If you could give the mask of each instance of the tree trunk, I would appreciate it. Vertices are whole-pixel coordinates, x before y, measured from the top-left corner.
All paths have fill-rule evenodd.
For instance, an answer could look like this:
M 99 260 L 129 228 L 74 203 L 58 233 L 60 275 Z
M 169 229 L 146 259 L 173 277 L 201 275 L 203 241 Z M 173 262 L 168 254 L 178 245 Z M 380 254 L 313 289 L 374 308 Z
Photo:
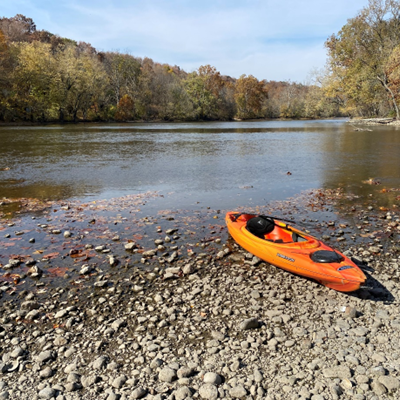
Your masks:
M 385 80 L 381 78 L 378 76 L 377 78 L 388 92 L 390 94 L 394 108 L 396 112 L 396 119 L 399 120 L 400 120 L 400 114 L 398 106 L 393 92 L 389 87 L 387 84 L 386 79 Z
M 59 111 L 59 120 L 62 124 L 64 121 L 64 112 L 62 108 L 60 106 Z

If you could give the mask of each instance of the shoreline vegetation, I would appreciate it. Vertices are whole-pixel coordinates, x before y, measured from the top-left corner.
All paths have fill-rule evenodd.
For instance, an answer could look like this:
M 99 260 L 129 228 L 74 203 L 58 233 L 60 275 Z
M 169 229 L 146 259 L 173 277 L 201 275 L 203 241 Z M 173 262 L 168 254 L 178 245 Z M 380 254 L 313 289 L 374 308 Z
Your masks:
M 222 74 L 212 65 L 203 65 L 193 72 L 186 72 L 179 67 L 159 63 L 147 58 L 140 58 L 118 52 L 102 52 L 95 49 L 91 44 L 63 38 L 46 31 L 37 30 L 33 20 L 22 15 L 11 18 L 0 18 L 0 66 L 3 73 L 0 79 L 0 121 L 32 123 L 62 122 L 153 121 L 224 121 L 266 118 L 324 118 L 344 115 L 335 102 L 323 95 L 323 89 L 316 84 L 307 85 L 290 81 L 278 82 L 258 79 L 251 75 L 243 75 L 236 79 Z
M 34 126 L 49 126 L 53 125 L 58 126 L 63 125 L 86 124 L 97 124 L 101 125 L 108 124 L 165 124 L 185 123 L 208 122 L 246 122 L 291 121 L 310 121 L 315 120 L 315 121 L 328 119 L 331 120 L 341 120 L 349 122 L 355 122 L 347 117 L 332 117 L 328 118 L 265 118 L 241 119 L 235 118 L 229 121 L 223 120 L 189 120 L 185 121 L 179 120 L 136 120 L 118 121 L 114 120 L 98 121 L 85 120 L 69 121 L 63 121 L 61 122 L 57 120 L 41 122 L 41 121 L 32 122 L 28 121 L 18 121 L 10 122 L 0 121 L 0 127 L 5 127 L 9 126 L 13 127 Z
M 253 76 L 244 74 L 237 78 L 224 75 L 211 65 L 203 65 L 193 72 L 187 72 L 179 67 L 157 62 L 149 58 L 139 58 L 127 53 L 99 51 L 89 43 L 64 38 L 44 30 L 38 30 L 32 19 L 20 14 L 10 18 L 0 17 L 0 122 L 41 123 L 131 121 L 222 121 L 258 119 L 316 119 L 336 117 L 364 118 L 393 118 L 400 120 L 399 106 L 400 94 L 400 1 L 369 0 L 368 4 L 338 32 L 326 39 L 327 61 L 324 69 L 311 72 L 308 84 L 286 81 L 260 80 Z

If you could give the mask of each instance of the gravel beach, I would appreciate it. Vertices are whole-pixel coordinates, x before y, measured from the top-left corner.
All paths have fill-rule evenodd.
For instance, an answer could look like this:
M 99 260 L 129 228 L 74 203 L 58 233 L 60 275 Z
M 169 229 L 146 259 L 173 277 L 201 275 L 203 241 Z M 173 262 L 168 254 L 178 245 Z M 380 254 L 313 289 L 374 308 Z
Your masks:
M 397 211 L 380 210 L 370 206 L 352 204 L 342 215 L 336 213 L 336 220 L 309 219 L 318 204 L 326 210 L 334 204 L 315 194 L 309 214 L 302 215 L 309 226 L 315 226 L 313 233 L 352 257 L 368 276 L 367 286 L 351 294 L 336 292 L 309 280 L 291 274 L 263 262 L 242 249 L 229 239 L 223 223 L 223 213 L 216 210 L 204 210 L 206 215 L 195 233 L 196 220 L 165 213 L 156 218 L 136 216 L 136 229 L 130 232 L 132 221 L 117 212 L 102 222 L 95 237 L 93 230 L 104 217 L 99 210 L 84 213 L 72 205 L 34 217 L 18 217 L 2 221 L 1 230 L 2 256 L 0 274 L 0 399 L 54 399 L 61 400 L 84 399 L 270 399 L 308 399 L 317 400 L 340 399 L 375 400 L 400 398 L 400 373 L 399 256 L 397 244 L 400 223 Z M 15 240 L 16 245 L 6 247 L 7 241 Z M 293 203 L 287 202 L 287 208 L 293 210 Z

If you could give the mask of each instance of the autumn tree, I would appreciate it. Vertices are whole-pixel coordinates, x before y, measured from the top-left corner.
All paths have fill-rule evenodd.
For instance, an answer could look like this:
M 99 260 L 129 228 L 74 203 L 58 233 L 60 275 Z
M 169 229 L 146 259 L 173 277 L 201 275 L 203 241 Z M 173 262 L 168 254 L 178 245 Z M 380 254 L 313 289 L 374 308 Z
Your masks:
M 137 101 L 139 80 L 139 76 L 141 72 L 141 65 L 139 60 L 130 55 L 117 52 L 106 52 L 99 55 L 107 75 L 107 91 L 109 94 L 111 105 L 111 110 L 116 111 L 121 99 L 125 96 L 129 96 L 129 98 L 133 103 L 129 102 L 132 108 L 129 113 L 131 119 L 135 114 L 135 102 Z M 127 104 L 124 99 L 124 106 L 125 112 Z
M 134 103 L 132 99 L 131 99 L 129 95 L 125 94 L 120 100 L 118 104 L 116 113 L 115 114 L 115 119 L 118 121 L 128 121 L 134 119 Z
M 195 119 L 205 120 L 220 119 L 229 119 L 233 117 L 234 111 L 231 105 L 232 99 L 225 94 L 229 93 L 229 85 L 222 77 L 215 67 L 208 65 L 200 66 L 198 70 L 188 75 L 184 82 L 184 87 L 190 98 L 193 105 Z
M 57 105 L 59 113 L 59 120 L 63 120 L 66 112 L 72 117 L 73 121 L 77 121 L 79 111 L 84 119 L 93 103 L 95 103 L 97 98 L 101 96 L 107 83 L 107 77 L 104 69 L 97 57 L 91 53 L 81 52 L 76 47 L 70 45 L 55 54 L 57 65 L 56 77 L 54 81 L 53 96 L 54 101 Z
M 380 102 L 384 101 L 383 94 L 389 96 L 395 115 L 399 119 L 400 115 L 395 93 L 393 92 L 388 65 L 391 56 L 400 41 L 400 2 L 396 0 L 369 0 L 368 6 L 361 10 L 355 18 L 350 19 L 337 35 L 333 35 L 327 40 L 326 45 L 328 52 L 330 71 L 333 77 L 331 81 L 337 91 L 342 91 L 349 101 L 355 108 L 365 107 L 371 109 L 377 109 L 377 94 L 380 95 Z
M 394 106 L 400 95 L 400 55 L 396 26 L 396 1 L 371 0 L 369 9 L 345 26 L 339 34 L 330 38 L 327 43 L 330 54 L 330 71 L 322 85 L 305 85 L 289 82 L 258 81 L 255 77 L 243 75 L 238 79 L 222 75 L 216 68 L 209 65 L 200 66 L 195 72 L 189 74 L 175 66 L 155 62 L 149 58 L 142 59 L 118 52 L 99 52 L 89 43 L 64 38 L 44 30 L 37 30 L 33 20 L 19 14 L 12 18 L 0 18 L 0 119 L 42 121 L 115 120 L 126 121 L 142 119 L 151 120 L 229 120 L 236 116 L 241 119 L 270 117 L 299 118 L 306 116 L 312 118 L 328 116 L 346 108 L 349 113 L 373 114 L 382 113 L 387 105 L 387 93 L 391 94 Z M 377 49 L 379 54 L 374 63 L 366 59 Z M 363 32 L 369 23 L 372 27 L 368 33 Z M 378 14 L 384 5 L 385 14 Z M 371 49 L 363 49 L 373 42 Z
M 12 65 L 10 50 L 5 36 L 1 30 L 0 31 L 0 88 L 0 120 L 4 120 L 7 110 L 8 106 L 8 101 L 10 96 L 10 92 L 11 86 L 10 87 L 12 71 L 13 70 Z
M 264 103 L 267 98 L 267 90 L 265 84 L 265 82 L 257 80 L 254 76 L 250 75 L 251 76 L 242 75 L 237 81 L 235 85 L 235 98 L 237 109 L 237 118 L 246 119 L 264 117 L 264 108 L 263 110 Z
M 10 42 L 16 42 L 31 41 L 31 36 L 36 30 L 36 26 L 32 19 L 28 18 L 21 14 L 17 14 L 15 17 L 9 18 L 0 18 L 0 29 Z
M 18 56 L 18 63 L 15 69 L 13 82 L 14 104 L 19 113 L 24 119 L 33 120 L 45 120 L 51 116 L 52 102 L 51 93 L 57 66 L 55 61 L 51 53 L 51 48 L 49 44 L 38 42 L 22 42 L 20 43 L 13 43 L 13 47 Z

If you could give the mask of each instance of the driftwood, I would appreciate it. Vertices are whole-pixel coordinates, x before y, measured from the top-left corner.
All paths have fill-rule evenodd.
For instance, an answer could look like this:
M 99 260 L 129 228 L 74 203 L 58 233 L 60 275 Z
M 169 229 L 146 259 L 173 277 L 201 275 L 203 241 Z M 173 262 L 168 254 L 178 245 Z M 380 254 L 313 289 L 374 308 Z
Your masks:
M 376 119 L 374 122 L 381 124 L 388 124 L 395 121 L 397 119 L 393 118 L 388 118 L 390 119 Z

